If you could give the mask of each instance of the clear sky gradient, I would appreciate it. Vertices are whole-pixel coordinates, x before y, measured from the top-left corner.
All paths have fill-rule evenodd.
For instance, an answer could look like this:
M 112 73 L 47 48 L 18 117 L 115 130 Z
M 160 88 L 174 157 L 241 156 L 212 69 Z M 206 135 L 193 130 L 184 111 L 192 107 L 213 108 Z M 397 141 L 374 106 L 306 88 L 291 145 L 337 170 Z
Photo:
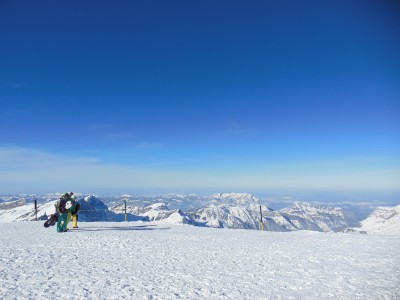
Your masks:
M 83 1 L 5 1 L 0 4 L 0 192 L 74 190 L 89 192 L 99 189 L 119 189 L 123 191 L 144 188 L 239 190 L 283 188 L 328 189 L 400 189 L 400 13 L 395 1 Z

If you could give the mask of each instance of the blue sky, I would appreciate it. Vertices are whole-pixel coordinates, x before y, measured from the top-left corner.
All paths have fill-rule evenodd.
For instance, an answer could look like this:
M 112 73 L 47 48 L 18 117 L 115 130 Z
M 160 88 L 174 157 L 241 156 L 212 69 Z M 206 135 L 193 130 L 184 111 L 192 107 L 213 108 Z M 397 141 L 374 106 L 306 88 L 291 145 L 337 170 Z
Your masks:
M 85 192 L 110 189 L 123 191 L 139 189 L 214 190 L 322 189 L 333 190 L 391 190 L 400 188 L 400 18 L 395 2 L 385 1 L 283 1 L 177 1 L 18 1 L 2 1 L 0 8 L 0 192 L 74 190 Z

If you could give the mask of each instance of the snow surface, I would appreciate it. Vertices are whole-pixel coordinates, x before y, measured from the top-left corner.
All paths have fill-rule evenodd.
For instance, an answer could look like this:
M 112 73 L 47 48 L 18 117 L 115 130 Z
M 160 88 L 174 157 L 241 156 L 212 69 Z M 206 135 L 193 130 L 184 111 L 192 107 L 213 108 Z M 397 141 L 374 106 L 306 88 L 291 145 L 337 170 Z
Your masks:
M 151 223 L 135 222 L 79 223 L 80 228 L 66 233 L 57 233 L 55 227 L 45 229 L 42 222 L 14 222 L 0 224 L 0 299 L 207 299 L 400 299 L 400 240 L 393 236 L 328 233 L 306 231 L 288 232 L 274 232 L 204 228 L 185 225 L 173 225 L 157 222 Z

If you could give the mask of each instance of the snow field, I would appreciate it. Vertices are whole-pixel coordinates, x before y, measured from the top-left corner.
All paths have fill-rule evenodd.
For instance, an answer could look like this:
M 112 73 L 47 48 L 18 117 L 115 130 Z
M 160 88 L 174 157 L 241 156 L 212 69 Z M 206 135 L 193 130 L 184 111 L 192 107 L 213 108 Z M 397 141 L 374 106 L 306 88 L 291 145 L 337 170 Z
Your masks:
M 286 233 L 204 228 L 185 225 L 171 225 L 163 223 L 143 223 L 139 222 L 121 223 L 80 223 L 80 228 L 66 233 L 57 233 L 55 227 L 45 229 L 42 222 L 0 223 L 0 299 L 124 299 L 350 299 L 400 299 L 400 242 L 398 237 L 353 234 L 326 233 L 303 231 Z

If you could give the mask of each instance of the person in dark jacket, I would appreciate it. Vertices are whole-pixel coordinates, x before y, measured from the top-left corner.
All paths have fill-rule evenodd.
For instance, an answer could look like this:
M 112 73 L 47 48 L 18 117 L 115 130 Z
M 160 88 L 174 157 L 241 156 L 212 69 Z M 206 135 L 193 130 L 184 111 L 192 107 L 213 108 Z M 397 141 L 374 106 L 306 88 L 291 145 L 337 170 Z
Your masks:
M 58 216 L 57 223 L 57 232 L 65 232 L 67 231 L 67 227 L 68 221 L 67 223 L 68 218 L 68 214 L 71 203 L 70 195 L 66 192 L 59 200 L 56 204 L 56 211 Z
M 66 200 L 71 202 L 71 204 L 69 205 L 67 202 L 67 206 L 70 206 L 69 209 L 68 208 L 67 224 L 68 224 L 72 217 L 73 223 L 73 228 L 78 228 L 77 222 L 78 220 L 78 216 L 77 214 L 80 208 L 80 204 L 76 201 L 76 198 L 72 191 L 69 194 L 69 200 Z M 68 231 L 68 228 L 67 229 Z

